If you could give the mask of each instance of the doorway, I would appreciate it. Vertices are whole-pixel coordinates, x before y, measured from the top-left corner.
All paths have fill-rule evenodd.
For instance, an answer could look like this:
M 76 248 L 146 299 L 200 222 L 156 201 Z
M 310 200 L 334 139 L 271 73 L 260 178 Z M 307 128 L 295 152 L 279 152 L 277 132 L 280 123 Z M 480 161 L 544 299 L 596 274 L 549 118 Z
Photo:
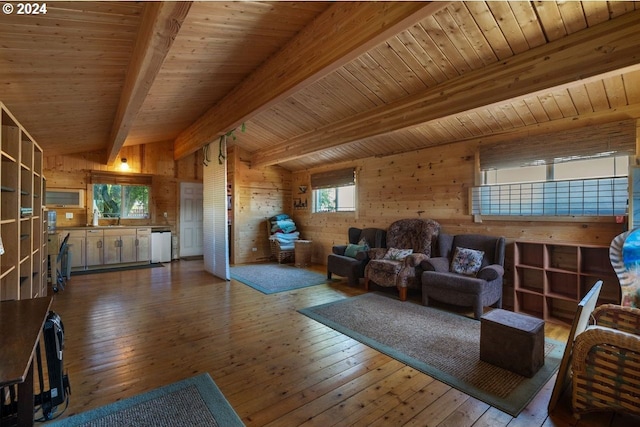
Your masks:
M 203 183 L 182 182 L 180 185 L 180 242 L 179 252 L 181 257 L 203 255 Z

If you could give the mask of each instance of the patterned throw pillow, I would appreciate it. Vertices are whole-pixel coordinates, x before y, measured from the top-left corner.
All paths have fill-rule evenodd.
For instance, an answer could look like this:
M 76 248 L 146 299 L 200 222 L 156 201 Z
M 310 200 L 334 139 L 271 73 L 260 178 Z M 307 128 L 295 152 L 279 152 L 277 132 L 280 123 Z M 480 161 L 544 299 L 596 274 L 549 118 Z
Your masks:
M 358 245 L 363 246 L 367 247 L 366 248 L 365 250 L 369 250 L 370 248 L 369 244 L 366 239 L 366 238 L 363 237 L 358 243 Z
M 455 273 L 472 276 L 475 276 L 481 267 L 484 254 L 485 252 L 466 248 L 456 247 L 456 249 L 451 264 L 450 270 Z
M 362 245 L 360 245 L 348 244 L 347 249 L 346 247 L 344 255 L 348 257 L 356 258 L 357 253 L 361 251 L 365 251 L 369 249 L 368 246 Z
M 402 260 L 413 253 L 413 249 L 405 249 L 389 248 L 385 255 L 384 255 L 383 259 L 394 260 Z

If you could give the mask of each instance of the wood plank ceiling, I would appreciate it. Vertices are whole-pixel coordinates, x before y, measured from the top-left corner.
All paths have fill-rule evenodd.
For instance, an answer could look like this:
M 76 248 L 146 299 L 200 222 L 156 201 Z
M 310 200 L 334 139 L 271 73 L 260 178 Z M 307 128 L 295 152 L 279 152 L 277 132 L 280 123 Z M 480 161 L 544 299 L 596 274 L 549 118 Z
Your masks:
M 106 162 L 114 161 L 121 146 L 174 141 L 176 157 L 184 156 L 244 122 L 247 132 L 236 131 L 233 143 L 252 153 L 252 165 L 278 164 L 290 170 L 302 170 L 324 164 L 409 151 L 473 138 L 491 141 L 640 117 L 640 2 L 549 1 L 471 2 L 88 2 L 48 2 L 47 14 L 34 16 L 11 14 L 0 19 L 0 100 L 8 106 L 49 155 L 102 151 Z

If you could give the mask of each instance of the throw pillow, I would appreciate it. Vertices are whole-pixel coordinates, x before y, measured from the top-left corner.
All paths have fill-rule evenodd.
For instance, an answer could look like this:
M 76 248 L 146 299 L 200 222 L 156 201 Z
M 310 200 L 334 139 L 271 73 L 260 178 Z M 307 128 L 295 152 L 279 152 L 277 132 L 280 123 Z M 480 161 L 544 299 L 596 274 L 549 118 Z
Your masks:
M 480 270 L 484 254 L 484 251 L 475 250 L 466 248 L 456 247 L 450 268 L 451 272 L 465 275 L 474 276 Z
M 389 248 L 383 258 L 383 259 L 394 260 L 402 260 L 413 253 L 413 249 L 407 249 Z
M 348 244 L 346 249 L 344 255 L 348 257 L 356 258 L 357 253 L 361 251 L 365 251 L 369 249 L 363 245 Z

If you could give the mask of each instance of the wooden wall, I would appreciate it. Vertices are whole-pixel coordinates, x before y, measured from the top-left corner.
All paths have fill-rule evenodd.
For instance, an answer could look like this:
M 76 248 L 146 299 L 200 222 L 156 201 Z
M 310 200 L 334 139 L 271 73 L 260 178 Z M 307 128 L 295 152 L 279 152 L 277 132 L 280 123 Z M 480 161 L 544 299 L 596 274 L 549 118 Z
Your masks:
M 468 212 L 468 191 L 474 184 L 476 152 L 480 142 L 464 142 L 380 158 L 370 158 L 293 173 L 278 166 L 251 169 L 249 152 L 232 146 L 227 154 L 229 190 L 232 197 L 230 224 L 231 262 L 237 264 L 264 261 L 271 257 L 265 222 L 268 217 L 283 212 L 291 215 L 296 222 L 303 238 L 313 240 L 313 263 L 324 264 L 333 244 L 345 244 L 349 226 L 386 228 L 397 219 L 419 217 L 436 219 L 441 225 L 443 231 L 454 234 L 467 232 L 506 236 L 509 243 L 507 254 L 507 279 L 511 273 L 512 243 L 514 239 L 572 242 L 606 245 L 624 229 L 611 218 L 593 222 L 487 220 L 477 223 Z M 202 154 L 198 152 L 177 162 L 173 162 L 172 144 L 168 143 L 123 148 L 121 156 L 126 157 L 133 173 L 153 174 L 152 206 L 150 224 L 168 224 L 176 233 L 179 216 L 179 181 L 202 181 Z M 309 186 L 311 173 L 354 166 L 357 172 L 357 211 L 352 213 L 311 213 L 311 190 L 301 193 L 299 186 Z M 85 154 L 80 156 L 59 156 L 45 158 L 45 174 L 48 188 L 82 188 L 90 190 L 90 170 L 117 170 L 118 165 L 106 166 L 100 164 L 98 154 Z M 58 226 L 86 225 L 88 209 L 76 210 L 73 221 L 65 221 L 64 212 L 58 214 Z M 293 207 L 298 200 L 307 203 L 305 208 Z M 168 212 L 168 221 L 162 217 L 162 212 Z
M 232 244 L 232 250 L 231 263 L 238 264 L 265 261 L 269 259 L 271 255 L 266 225 L 267 218 L 283 212 L 290 214 L 291 198 L 291 172 L 278 166 L 271 166 L 255 169 L 250 168 L 250 154 L 242 149 L 231 147 L 228 154 L 228 181 L 232 186 L 233 208 L 231 240 Z
M 84 189 L 87 199 L 85 209 L 56 209 L 58 227 L 86 225 L 91 222 L 92 187 L 90 177 L 92 171 L 105 171 L 120 172 L 120 158 L 126 158 L 129 169 L 127 173 L 152 175 L 152 184 L 150 212 L 151 216 L 148 220 L 122 220 L 122 224 L 141 225 L 149 224 L 170 226 L 174 233 L 178 233 L 179 207 L 179 182 L 184 181 L 202 181 L 202 155 L 199 151 L 178 161 L 173 161 L 173 142 L 169 142 L 125 147 L 121 150 L 119 157 L 113 165 L 103 165 L 104 153 L 85 153 L 77 155 L 55 156 L 45 156 L 44 167 L 47 188 L 73 188 Z M 73 213 L 73 219 L 66 219 L 66 212 Z M 167 212 L 167 219 L 162 215 Z
M 505 236 L 508 242 L 506 284 L 511 285 L 513 248 L 513 240 L 547 240 L 608 245 L 615 236 L 623 231 L 623 225 L 615 223 L 614 218 L 607 218 L 594 222 L 573 221 L 569 222 L 545 221 L 485 220 L 478 224 L 469 213 L 469 188 L 474 185 L 476 153 L 479 142 L 464 142 L 385 157 L 362 159 L 349 164 L 331 165 L 333 169 L 352 166 L 357 170 L 357 209 L 355 213 L 311 213 L 311 189 L 304 195 L 294 194 L 293 198 L 304 197 L 309 199 L 308 208 L 291 210 L 303 238 L 313 240 L 313 262 L 324 264 L 333 244 L 345 244 L 347 240 L 347 230 L 349 226 L 387 228 L 393 221 L 404 218 L 430 218 L 440 222 L 443 231 L 451 234 L 470 233 Z M 328 167 L 293 173 L 291 190 L 295 193 L 300 185 L 309 185 L 311 173 L 330 169 Z M 505 291 L 507 305 L 511 292 Z

